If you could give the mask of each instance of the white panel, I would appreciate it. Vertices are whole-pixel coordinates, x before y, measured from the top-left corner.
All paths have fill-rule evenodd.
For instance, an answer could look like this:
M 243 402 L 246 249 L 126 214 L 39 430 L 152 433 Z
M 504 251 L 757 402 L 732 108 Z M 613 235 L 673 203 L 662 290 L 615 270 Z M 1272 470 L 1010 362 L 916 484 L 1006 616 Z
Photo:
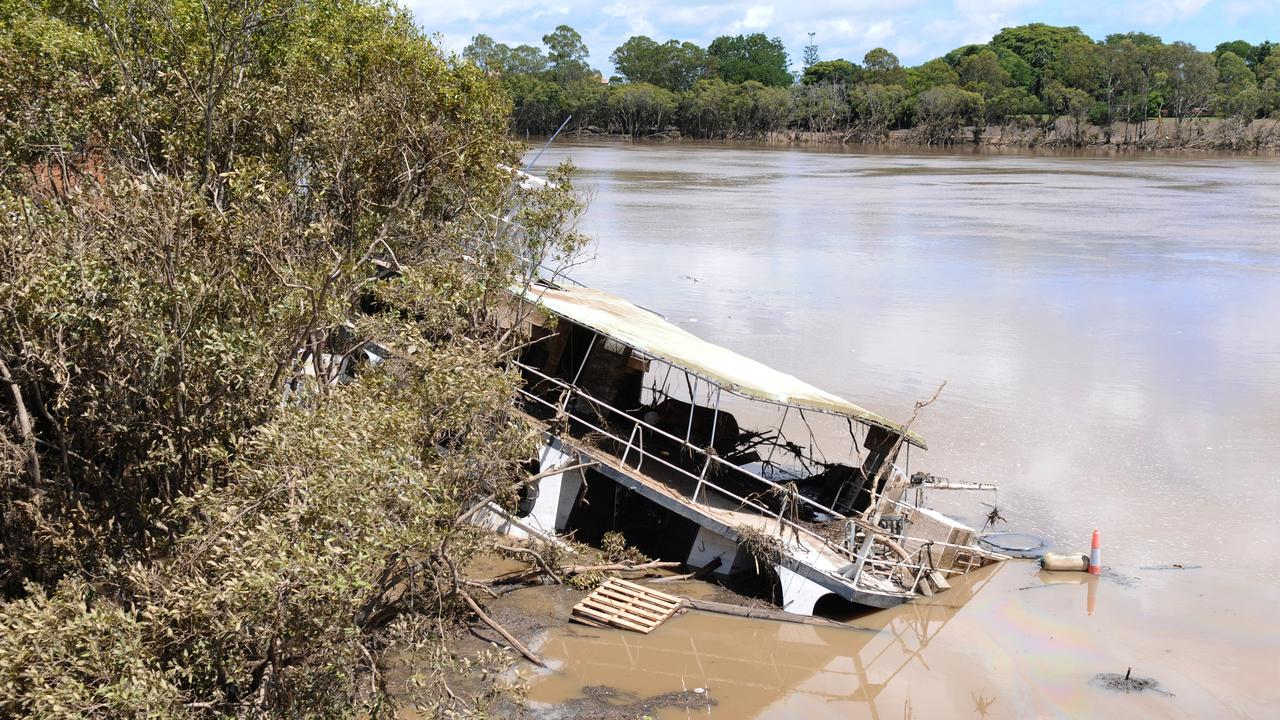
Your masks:
M 691 548 L 686 564 L 694 568 L 702 568 L 719 556 L 722 564 L 713 572 L 726 576 L 745 567 L 746 552 L 740 548 L 738 544 L 704 527 L 700 526 Z
M 812 615 L 814 606 L 819 599 L 825 595 L 830 594 L 829 590 L 780 565 L 775 567 L 782 588 L 783 602 L 782 609 L 788 612 L 805 615 Z
M 544 534 L 551 535 L 563 529 L 583 481 L 582 470 L 575 470 L 567 473 L 559 473 L 542 478 L 538 484 L 539 495 L 529 515 L 522 520 Z M 540 454 L 540 463 L 539 472 L 577 463 L 576 456 L 567 454 L 549 444 L 542 447 Z

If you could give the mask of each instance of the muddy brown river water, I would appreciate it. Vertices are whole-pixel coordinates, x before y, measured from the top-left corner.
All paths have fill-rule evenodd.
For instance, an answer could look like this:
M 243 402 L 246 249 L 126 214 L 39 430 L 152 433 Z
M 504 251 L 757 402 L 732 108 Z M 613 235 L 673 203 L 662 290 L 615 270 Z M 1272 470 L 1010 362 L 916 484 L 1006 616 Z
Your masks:
M 660 710 L 661 717 L 1276 717 L 1280 710 L 1280 267 L 1280 159 L 1255 157 L 972 154 L 882 152 L 690 145 L 564 144 L 547 151 L 539 166 L 572 158 L 593 198 L 582 227 L 595 238 L 594 260 L 574 270 L 575 278 L 652 308 L 692 331 L 899 420 L 945 380 L 947 388 L 916 422 L 931 450 L 912 455 L 912 467 L 956 480 L 997 483 L 1009 529 L 1036 533 L 1061 550 L 1086 551 L 1093 526 L 1103 529 L 1105 576 L 1040 574 L 1030 562 L 1009 562 L 924 602 L 857 617 L 855 630 L 816 628 L 690 613 L 646 636 L 565 625 L 540 641 L 556 671 L 530 676 L 530 697 L 547 716 L 592 685 L 642 697 L 701 687 L 713 706 Z M 1123 694 L 1092 682 L 1097 674 L 1127 672 L 1159 681 L 1158 691 Z

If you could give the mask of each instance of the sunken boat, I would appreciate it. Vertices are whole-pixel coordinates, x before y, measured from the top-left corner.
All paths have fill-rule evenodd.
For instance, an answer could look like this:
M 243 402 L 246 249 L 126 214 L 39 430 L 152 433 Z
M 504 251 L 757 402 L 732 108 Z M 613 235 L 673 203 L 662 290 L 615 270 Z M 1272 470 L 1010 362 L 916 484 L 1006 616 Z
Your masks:
M 975 528 L 927 505 L 937 491 L 994 491 L 993 486 L 949 483 L 924 473 L 909 474 L 911 448 L 926 449 L 925 439 L 909 428 L 790 375 L 693 335 L 656 313 L 614 295 L 556 277 L 513 288 L 502 322 L 525 338 L 516 365 L 524 380 L 518 407 L 541 432 L 542 445 L 534 469 L 541 479 L 526 485 L 514 513 L 492 504 L 476 521 L 514 536 L 551 538 L 567 533 L 589 542 L 615 530 L 646 552 L 726 579 L 746 575 L 771 577 L 774 599 L 788 612 L 807 614 L 838 600 L 881 609 L 949 589 L 948 579 L 1008 558 L 978 546 Z

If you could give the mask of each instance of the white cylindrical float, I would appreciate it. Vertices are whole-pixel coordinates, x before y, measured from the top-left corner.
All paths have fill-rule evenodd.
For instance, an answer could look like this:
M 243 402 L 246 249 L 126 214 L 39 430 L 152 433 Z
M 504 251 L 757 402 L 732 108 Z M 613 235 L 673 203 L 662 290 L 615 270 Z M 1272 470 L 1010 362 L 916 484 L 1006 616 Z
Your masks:
M 1067 571 L 1086 572 L 1089 567 L 1089 556 L 1082 554 L 1069 554 L 1045 553 L 1041 558 L 1041 567 L 1047 571 Z

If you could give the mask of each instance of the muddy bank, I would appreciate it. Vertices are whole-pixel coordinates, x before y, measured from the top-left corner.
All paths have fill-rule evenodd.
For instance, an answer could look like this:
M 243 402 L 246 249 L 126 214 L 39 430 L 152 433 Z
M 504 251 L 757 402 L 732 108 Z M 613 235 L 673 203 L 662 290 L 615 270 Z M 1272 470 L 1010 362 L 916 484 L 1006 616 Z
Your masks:
M 604 682 L 581 687 L 552 708 L 526 702 L 525 690 L 558 673 L 564 663 L 555 661 L 545 672 L 523 659 L 494 628 L 473 617 L 470 622 L 454 628 L 448 645 L 453 655 L 462 660 L 462 668 L 494 668 L 493 653 L 500 653 L 507 664 L 507 671 L 496 677 L 489 672 L 455 672 L 448 677 L 449 686 L 461 695 L 486 699 L 491 715 L 505 717 L 553 718 L 557 720 L 608 720 L 663 715 L 667 711 L 708 711 L 719 703 L 701 687 L 675 687 L 655 693 L 635 692 L 622 683 Z M 555 582 L 544 576 L 541 581 L 530 584 L 492 585 L 493 592 L 476 591 L 476 596 L 482 600 L 486 614 L 518 640 L 539 654 L 554 637 L 570 637 L 589 642 L 607 632 L 571 622 L 571 608 L 585 597 L 589 590 Z M 743 596 L 718 585 L 694 580 L 672 580 L 670 571 L 645 572 L 654 588 L 684 597 L 756 611 L 776 612 L 768 602 Z M 490 554 L 478 557 L 466 570 L 469 577 L 482 578 L 531 569 L 526 563 Z M 400 717 L 414 720 L 425 716 L 414 704 L 407 678 L 414 673 L 415 664 L 430 660 L 404 657 L 396 686 L 402 688 Z M 589 550 L 573 557 L 586 563 L 605 559 Z M 639 580 L 637 573 L 622 573 Z M 679 615 L 699 611 L 682 610 Z
M 1217 118 L 1198 118 L 1179 121 L 1163 118 L 1154 119 L 1144 124 L 1116 123 L 1109 127 L 1090 125 L 1078 126 L 1070 119 L 1060 118 L 1050 125 L 1019 126 L 1015 125 L 990 126 L 979 131 L 969 127 L 948 145 L 999 148 L 1038 148 L 1071 150 L 1086 149 L 1109 151 L 1148 151 L 1163 150 L 1232 152 L 1274 154 L 1280 151 L 1280 121 L 1273 119 L 1256 120 L 1246 123 Z M 933 145 L 919 129 L 891 131 L 886 143 L 900 145 Z M 841 139 L 817 137 L 810 139 L 799 138 L 797 142 L 833 142 Z
M 700 139 L 684 136 L 674 128 L 641 137 L 586 130 L 566 134 L 575 141 L 616 143 L 621 142 L 673 142 L 688 141 L 741 144 L 818 146 L 831 145 L 862 145 L 883 147 L 922 148 L 1030 149 L 1115 152 L 1186 151 L 1275 155 L 1280 153 L 1280 119 L 1261 119 L 1248 122 L 1219 118 L 1194 118 L 1181 121 L 1158 117 L 1143 124 L 1116 123 L 1109 127 L 1090 125 L 1077 126 L 1071 119 L 1059 118 L 1054 123 L 993 125 L 981 129 L 969 127 L 941 139 L 920 128 L 894 130 L 872 137 L 848 131 L 819 132 L 787 131 L 739 137 Z

